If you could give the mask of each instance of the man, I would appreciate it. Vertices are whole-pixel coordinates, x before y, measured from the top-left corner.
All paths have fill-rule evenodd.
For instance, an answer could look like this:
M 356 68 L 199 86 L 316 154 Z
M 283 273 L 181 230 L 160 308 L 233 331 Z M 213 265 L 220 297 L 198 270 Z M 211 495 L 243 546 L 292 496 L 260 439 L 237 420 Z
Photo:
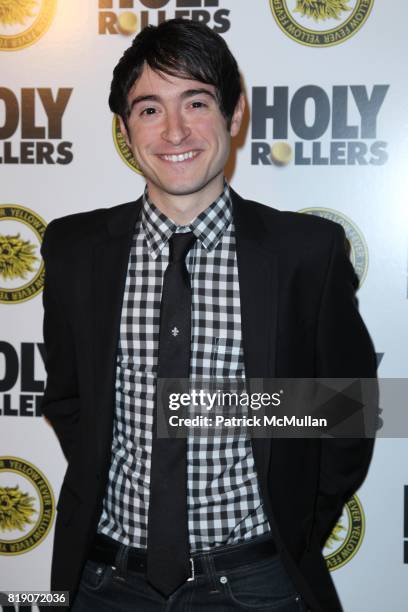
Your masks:
M 345 235 L 339 225 L 304 215 L 282 212 L 241 198 L 225 183 L 223 170 L 229 156 L 231 138 L 239 133 L 245 106 L 237 65 L 223 39 L 205 26 L 176 19 L 141 31 L 115 68 L 110 97 L 110 109 L 119 115 L 121 129 L 146 179 L 146 193 L 135 202 L 52 221 L 42 246 L 46 267 L 44 332 L 49 373 L 42 412 L 52 423 L 69 464 L 59 499 L 52 572 L 52 589 L 70 591 L 73 610 L 262 610 L 336 612 L 342 609 L 320 551 L 348 499 L 362 483 L 370 462 L 372 443 L 357 439 L 279 439 L 190 437 L 186 440 L 161 439 L 155 431 L 158 418 L 156 388 L 158 379 L 216 377 L 238 380 L 280 377 L 327 378 L 374 377 L 376 368 L 372 344 L 355 305 L 355 275 L 345 252 Z

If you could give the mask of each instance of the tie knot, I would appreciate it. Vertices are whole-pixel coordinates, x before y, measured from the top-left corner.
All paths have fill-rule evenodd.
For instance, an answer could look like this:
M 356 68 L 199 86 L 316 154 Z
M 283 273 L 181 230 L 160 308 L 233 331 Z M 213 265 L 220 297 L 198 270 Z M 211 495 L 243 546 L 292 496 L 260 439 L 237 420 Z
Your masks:
M 174 262 L 184 261 L 187 254 L 193 245 L 196 240 L 196 236 L 191 231 L 186 233 L 175 233 L 170 237 L 169 242 L 169 261 L 173 263 Z

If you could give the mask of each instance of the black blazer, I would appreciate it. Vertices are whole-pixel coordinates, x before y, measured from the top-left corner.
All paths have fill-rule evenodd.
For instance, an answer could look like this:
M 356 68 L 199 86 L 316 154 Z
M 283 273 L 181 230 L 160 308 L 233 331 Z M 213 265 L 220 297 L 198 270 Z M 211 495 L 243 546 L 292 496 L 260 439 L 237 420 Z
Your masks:
M 122 300 L 133 230 L 141 208 L 140 200 L 114 207 L 73 215 L 50 222 L 46 232 L 42 251 L 46 266 L 44 294 L 44 334 L 48 377 L 42 409 L 54 428 L 69 463 L 58 502 L 52 569 L 52 590 L 70 590 L 73 599 L 98 523 L 110 465 L 114 402 L 115 365 Z M 320 218 L 289 212 L 283 212 L 246 200 L 232 192 L 241 301 L 242 328 L 246 374 L 249 378 L 278 377 L 375 377 L 376 361 L 371 341 L 358 312 L 355 296 L 356 278 L 346 253 L 344 230 L 338 225 Z M 372 441 L 356 439 L 254 439 L 251 443 L 265 509 L 282 559 L 295 584 L 313 612 L 336 612 L 342 609 L 320 549 L 340 515 L 344 504 L 365 479 L 372 452 Z

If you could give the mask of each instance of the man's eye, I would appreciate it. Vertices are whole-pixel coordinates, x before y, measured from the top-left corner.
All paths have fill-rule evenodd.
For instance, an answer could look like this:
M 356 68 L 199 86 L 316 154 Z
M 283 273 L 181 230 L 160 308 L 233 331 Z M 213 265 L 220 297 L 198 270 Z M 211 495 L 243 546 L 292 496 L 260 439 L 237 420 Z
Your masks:
M 149 108 L 145 108 L 141 113 L 143 115 L 153 115 L 156 111 L 156 109 L 151 107 L 147 107 Z
M 193 101 L 192 103 L 192 107 L 195 108 L 207 107 L 206 106 L 206 104 L 204 102 L 198 101 Z

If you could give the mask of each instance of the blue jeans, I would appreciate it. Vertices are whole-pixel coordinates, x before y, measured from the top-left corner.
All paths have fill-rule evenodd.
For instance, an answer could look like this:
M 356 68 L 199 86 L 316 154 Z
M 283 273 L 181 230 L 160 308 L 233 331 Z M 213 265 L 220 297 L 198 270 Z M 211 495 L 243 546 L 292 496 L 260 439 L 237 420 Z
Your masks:
M 78 593 L 72 607 L 72 612 L 226 612 L 242 610 L 264 612 L 306 612 L 306 608 L 283 567 L 278 554 L 269 559 L 250 563 L 231 570 L 215 571 L 211 556 L 203 553 L 205 572 L 195 576 L 194 580 L 185 582 L 167 600 L 147 583 L 143 574 L 126 570 L 126 549 L 124 545 L 119 551 L 115 568 L 99 562 L 87 561 L 81 579 Z

